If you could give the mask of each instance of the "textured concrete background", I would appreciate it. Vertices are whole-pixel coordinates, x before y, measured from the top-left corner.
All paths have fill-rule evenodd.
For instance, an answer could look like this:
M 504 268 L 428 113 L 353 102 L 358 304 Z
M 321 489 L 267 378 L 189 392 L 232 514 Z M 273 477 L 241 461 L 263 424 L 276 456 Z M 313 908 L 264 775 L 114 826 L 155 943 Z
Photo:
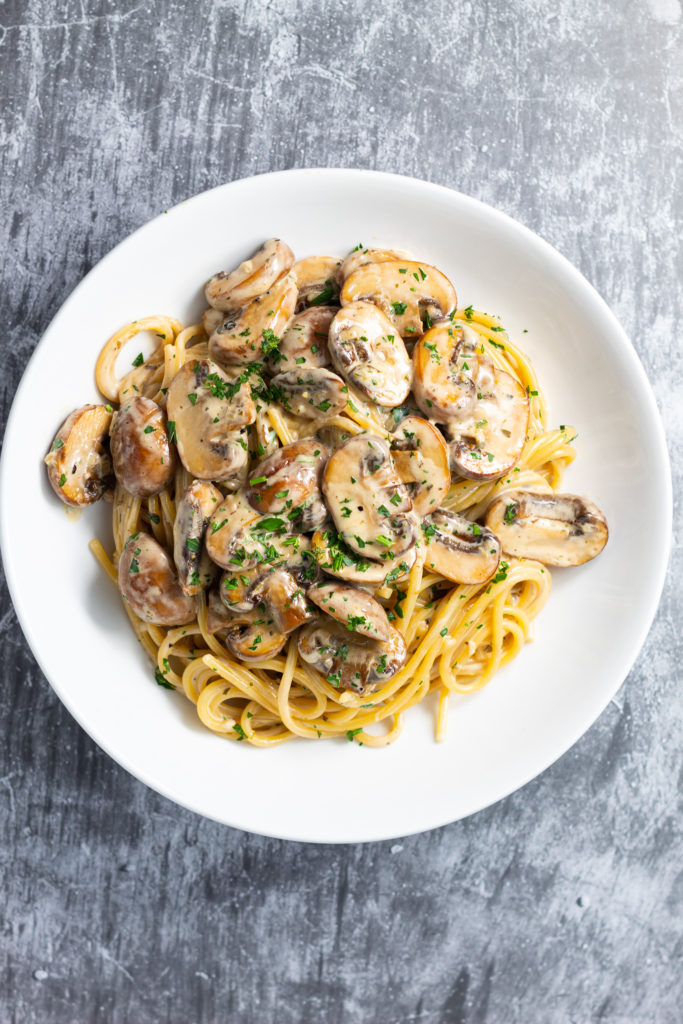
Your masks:
M 27 650 L 5 593 L 0 618 L 2 650 L 0 1021 L 29 1023 L 309 1022 L 550 1024 L 680 1022 L 683 1018 L 683 702 L 679 682 L 682 554 L 677 536 L 669 585 L 647 645 L 623 688 L 588 735 L 554 767 L 517 794 L 469 820 L 397 843 L 319 848 L 251 837 L 200 819 L 142 787 L 96 748 L 61 707 Z M 4 423 L 22 368 L 53 314 L 87 270 L 128 233 L 166 207 L 216 183 L 270 169 L 321 165 L 381 168 L 453 186 L 499 207 L 537 231 L 577 264 L 609 302 L 633 338 L 656 392 L 674 450 L 677 493 L 681 485 L 681 203 L 683 20 L 680 0 L 427 0 L 421 4 L 352 0 L 213 0 L 208 4 L 119 0 L 0 0 L 1 226 L 2 242 L 0 407 Z

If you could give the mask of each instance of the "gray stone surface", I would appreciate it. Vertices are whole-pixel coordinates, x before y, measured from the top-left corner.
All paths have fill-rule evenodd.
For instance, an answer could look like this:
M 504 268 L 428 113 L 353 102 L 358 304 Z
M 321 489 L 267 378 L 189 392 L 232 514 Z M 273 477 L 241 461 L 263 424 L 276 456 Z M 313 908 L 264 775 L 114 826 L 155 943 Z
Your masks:
M 420 4 L 351 0 L 213 0 L 208 5 L 171 0 L 4 0 L 0 5 L 1 220 L 2 244 L 0 405 L 4 423 L 23 366 L 53 314 L 88 269 L 129 232 L 171 204 L 223 181 L 271 169 L 318 165 L 372 167 L 413 175 L 461 189 L 506 211 L 540 233 L 577 264 L 609 302 L 631 335 L 654 387 L 672 444 L 677 499 L 672 569 L 660 610 L 645 649 L 615 701 L 571 752 L 523 791 L 466 821 L 399 842 L 322 849 L 249 836 L 200 819 L 145 788 L 110 761 L 73 722 L 35 666 L 4 591 L 0 625 L 2 648 L 0 1021 L 45 1024 L 53 1022 L 311 1022 L 553 1024 L 592 1022 L 678 1024 L 683 1018 L 683 700 L 680 687 L 681 549 L 681 202 L 683 22 L 680 0 L 428 0 Z

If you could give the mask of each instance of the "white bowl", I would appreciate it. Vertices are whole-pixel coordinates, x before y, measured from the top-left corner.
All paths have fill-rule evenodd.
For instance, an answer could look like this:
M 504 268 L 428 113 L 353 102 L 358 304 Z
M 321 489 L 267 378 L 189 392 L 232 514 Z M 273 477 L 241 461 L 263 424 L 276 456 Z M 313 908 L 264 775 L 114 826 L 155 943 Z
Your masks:
M 178 205 L 122 242 L 88 274 L 57 314 L 31 359 L 16 395 L 7 429 L 0 473 L 1 540 L 7 579 L 21 625 L 38 662 L 62 701 L 93 739 L 131 773 L 161 793 L 203 815 L 249 831 L 304 841 L 343 842 L 385 839 L 429 829 L 473 813 L 525 784 L 567 750 L 595 720 L 626 676 L 646 636 L 659 600 L 666 566 L 671 526 L 671 483 L 666 448 L 657 409 L 643 369 L 616 318 L 582 275 L 544 241 L 506 216 L 462 194 L 405 177 L 355 170 L 301 170 L 268 174 L 227 184 Z M 607 514 L 611 539 L 599 559 L 576 570 L 553 572 L 553 594 L 536 623 L 537 638 L 480 693 L 451 701 L 447 742 L 434 743 L 432 701 L 408 712 L 402 738 L 388 749 L 372 749 L 345 742 L 294 742 L 266 751 L 227 741 L 203 729 L 186 699 L 160 688 L 130 628 L 118 595 L 87 550 L 91 536 L 109 537 L 110 506 L 101 503 L 73 522 L 48 488 L 42 457 L 60 422 L 73 407 L 97 399 L 92 372 L 101 344 L 120 325 L 148 314 L 168 313 L 190 324 L 202 310 L 202 284 L 215 270 L 236 264 L 272 234 L 286 239 L 298 255 L 343 254 L 358 243 L 405 248 L 442 269 L 455 283 L 461 303 L 496 313 L 531 357 L 550 402 L 552 424 L 573 424 L 579 430 L 578 458 L 566 477 L 565 489 L 589 495 Z

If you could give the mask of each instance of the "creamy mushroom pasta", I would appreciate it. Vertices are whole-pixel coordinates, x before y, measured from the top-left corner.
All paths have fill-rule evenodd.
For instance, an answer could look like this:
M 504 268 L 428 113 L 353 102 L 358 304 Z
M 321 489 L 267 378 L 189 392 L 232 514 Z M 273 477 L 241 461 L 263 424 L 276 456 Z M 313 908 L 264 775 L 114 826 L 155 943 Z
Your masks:
M 168 316 L 149 317 L 127 325 L 106 343 L 96 364 L 96 384 L 107 402 L 76 409 L 62 425 L 46 458 L 51 485 L 67 506 L 86 506 L 104 496 L 113 498 L 113 557 L 95 540 L 90 546 L 121 594 L 130 619 L 163 687 L 183 690 L 208 728 L 229 738 L 266 747 L 289 739 L 343 736 L 374 747 L 391 743 L 401 733 L 404 711 L 436 692 L 436 738 L 444 738 L 449 695 L 474 692 L 519 653 L 551 589 L 549 566 L 579 565 L 600 553 L 609 535 L 603 513 L 586 498 L 558 493 L 564 469 L 575 458 L 573 427 L 548 427 L 546 406 L 532 366 L 495 317 L 458 304 L 454 287 L 441 271 L 399 250 L 354 249 L 346 258 L 314 257 L 296 261 L 289 246 L 273 238 L 236 269 L 215 274 L 206 285 L 207 308 L 200 323 L 187 328 Z M 141 351 L 121 378 L 115 372 L 123 347 L 141 332 L 153 332 L 157 347 L 145 358 Z

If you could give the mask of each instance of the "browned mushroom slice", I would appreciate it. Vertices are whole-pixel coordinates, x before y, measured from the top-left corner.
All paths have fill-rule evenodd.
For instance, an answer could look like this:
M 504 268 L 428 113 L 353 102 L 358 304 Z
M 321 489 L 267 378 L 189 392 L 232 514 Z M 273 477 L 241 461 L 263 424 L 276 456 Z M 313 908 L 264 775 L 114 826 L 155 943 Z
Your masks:
M 282 515 L 292 528 L 304 532 L 315 529 L 323 523 L 327 516 L 327 510 L 322 500 L 320 489 L 322 470 L 329 453 L 321 443 L 313 439 L 305 439 L 282 447 L 254 467 L 250 474 L 249 487 L 245 495 L 253 508 L 262 514 Z
M 253 595 L 253 587 L 255 583 L 261 580 L 264 572 L 264 567 L 260 565 L 249 569 L 240 569 L 236 572 L 224 571 L 221 577 L 218 592 L 221 600 L 227 609 L 235 613 L 251 612 L 257 603 Z
M 86 405 L 73 411 L 59 429 L 44 460 L 47 467 L 49 484 L 63 503 L 71 507 L 81 507 L 93 504 L 104 494 L 111 471 L 111 461 L 107 445 L 107 437 L 112 415 L 104 405 Z
M 337 277 L 341 261 L 336 257 L 310 257 L 299 261 L 293 265 L 291 272 L 297 283 L 298 288 L 297 311 L 309 306 L 321 306 L 328 303 L 338 301 L 339 289 Z
M 115 414 L 111 429 L 111 451 L 115 473 L 118 481 L 129 494 L 139 497 L 148 497 L 159 493 L 168 487 L 172 480 L 176 466 L 176 453 L 170 443 L 164 413 L 154 401 L 142 396 L 136 396 L 123 404 L 119 412 Z
M 392 455 L 398 475 L 407 488 L 416 514 L 421 517 L 438 508 L 448 492 L 451 483 L 448 447 L 442 435 L 432 423 L 417 416 L 407 416 L 396 425 L 391 442 Z
M 477 401 L 493 389 L 495 368 L 490 359 L 482 353 L 479 335 L 471 327 L 454 324 L 448 322 L 434 327 L 426 333 L 413 349 L 414 378 L 413 388 L 416 401 L 425 415 L 435 422 L 444 423 L 457 419 L 468 420 Z
M 308 594 L 309 599 L 328 615 L 345 625 L 348 630 L 371 638 L 386 641 L 390 639 L 392 631 L 386 612 L 382 605 L 364 589 L 341 583 L 328 582 L 315 585 L 310 588 Z
M 414 545 L 419 533 L 419 524 L 406 488 L 397 474 L 387 442 L 380 438 L 367 435 L 359 435 L 342 444 L 329 458 L 323 476 L 323 494 L 338 531 L 344 542 L 358 554 L 365 558 L 386 561 L 401 555 Z
M 249 662 L 263 661 L 275 657 L 282 649 L 287 641 L 287 635 L 280 632 L 273 623 L 268 621 L 262 617 L 251 624 L 240 626 L 227 634 L 227 646 L 235 656 L 241 660 Z
M 355 271 L 366 264 L 396 261 L 413 261 L 413 256 L 404 250 L 384 249 L 367 249 L 357 246 L 343 261 L 338 271 L 338 278 L 342 283 Z
M 273 238 L 265 242 L 253 256 L 231 272 L 222 271 L 214 275 L 206 285 L 206 299 L 210 306 L 223 311 L 233 310 L 242 306 L 264 293 L 273 286 L 278 279 L 289 270 L 294 262 L 294 256 L 290 248 L 281 240 Z
M 183 593 L 170 558 L 164 548 L 148 534 L 137 532 L 129 538 L 120 556 L 118 571 L 118 582 L 120 591 L 134 613 L 145 622 L 168 626 L 185 624 L 192 621 L 197 613 L 194 599 Z
M 204 480 L 221 480 L 235 473 L 246 464 L 248 454 L 246 444 L 239 429 L 255 421 L 256 410 L 247 385 L 238 380 L 233 382 L 213 361 L 202 359 L 190 359 L 172 380 L 167 396 L 167 412 L 170 430 L 175 432 L 180 460 L 191 475 Z
M 511 490 L 503 493 L 491 503 L 486 514 L 486 523 L 498 536 L 504 550 L 515 557 L 534 559 L 550 566 L 566 567 L 580 565 L 592 559 L 602 551 L 608 539 L 608 526 L 602 511 L 590 500 L 571 494 L 549 494 L 518 490 Z
M 253 510 L 242 492 L 227 496 L 217 509 L 208 525 L 205 541 L 207 551 L 210 557 L 217 565 L 234 573 L 263 564 L 278 566 L 295 562 L 303 557 L 303 552 L 310 549 L 310 540 L 305 536 L 292 534 L 289 530 L 290 523 L 283 517 L 261 515 Z
M 496 535 L 489 529 L 445 509 L 439 509 L 425 518 L 422 525 L 426 546 L 425 568 L 430 569 L 455 582 L 473 585 L 485 582 L 494 574 L 500 561 L 501 545 Z
M 519 460 L 525 442 L 528 423 L 529 405 L 527 395 L 519 382 L 509 374 L 497 368 L 483 350 L 481 340 L 474 330 L 466 326 L 443 324 L 433 328 L 417 344 L 413 353 L 414 371 L 414 395 L 420 407 L 430 419 L 444 424 L 452 442 L 450 446 L 451 468 L 461 476 L 477 480 L 494 480 L 505 474 Z
M 212 519 L 223 498 L 221 492 L 210 483 L 195 480 L 190 485 L 178 503 L 174 525 L 174 559 L 182 591 L 189 595 L 195 595 L 212 583 L 217 573 L 216 567 L 207 554 L 204 545 L 204 538 L 208 522 Z
M 268 614 L 273 620 L 276 629 L 286 635 L 315 617 L 315 613 L 307 600 L 306 593 L 292 574 L 285 569 L 276 569 L 264 573 L 252 589 L 251 595 L 256 603 L 264 606 Z
M 331 418 L 338 414 L 346 407 L 348 388 L 340 377 L 325 368 L 311 367 L 303 367 L 299 370 L 277 374 L 271 381 L 271 390 L 275 398 L 292 414 L 304 418 L 320 420 Z
M 330 358 L 328 347 L 328 337 L 330 324 L 337 312 L 337 308 L 326 306 L 315 306 L 307 309 L 295 316 L 282 335 L 278 348 L 269 353 L 268 364 L 272 373 L 281 373 L 305 367 L 330 367 Z
M 412 364 L 401 337 L 383 312 L 371 302 L 358 301 L 345 306 L 336 315 L 330 326 L 328 348 L 335 368 L 373 402 L 383 407 L 396 407 L 404 401 L 410 391 L 412 375 Z
M 388 318 L 401 336 L 409 340 L 419 338 L 424 331 L 423 320 L 427 327 L 437 320 L 447 316 L 456 308 L 457 297 L 454 287 L 445 275 L 432 266 L 415 262 L 393 261 L 366 264 L 350 274 L 344 283 L 340 296 L 342 307 L 359 300 L 366 299 L 376 304 Z
M 402 668 L 407 659 L 407 649 L 401 633 L 391 627 L 389 639 L 385 641 L 374 639 L 358 634 L 352 635 L 343 625 L 327 618 L 306 626 L 298 633 L 298 650 L 303 660 L 312 665 L 336 688 L 361 694 L 372 691 L 378 684 L 386 682 Z
M 212 359 L 223 367 L 246 365 L 263 359 L 265 355 L 277 349 L 280 335 L 286 328 L 294 313 L 297 293 L 296 284 L 292 278 L 288 276 L 281 279 L 264 294 L 255 299 L 246 306 L 233 312 L 214 330 L 209 340 L 209 353 Z

